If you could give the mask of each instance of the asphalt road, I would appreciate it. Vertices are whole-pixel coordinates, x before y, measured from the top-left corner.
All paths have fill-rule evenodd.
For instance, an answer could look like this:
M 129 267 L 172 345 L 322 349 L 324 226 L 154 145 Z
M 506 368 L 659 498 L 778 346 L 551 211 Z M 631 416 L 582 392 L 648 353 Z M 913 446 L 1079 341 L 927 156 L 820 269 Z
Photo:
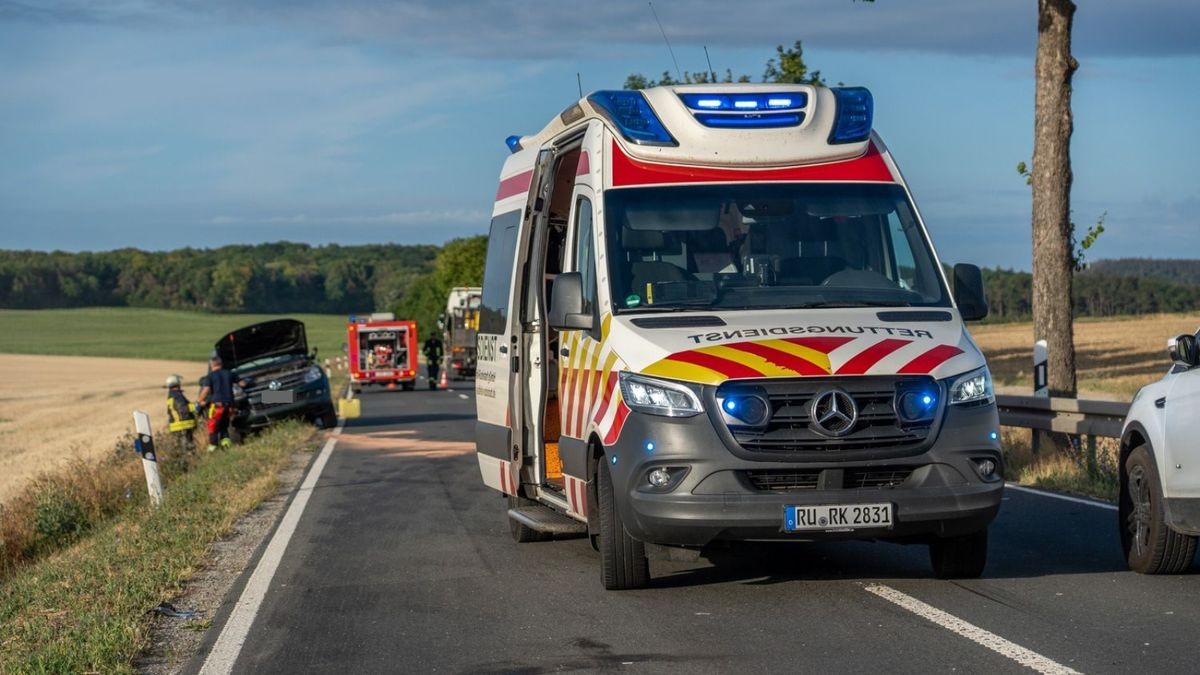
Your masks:
M 871 543 L 745 546 L 712 563 L 652 563 L 653 587 L 635 592 L 605 592 L 600 585 L 597 555 L 583 538 L 519 545 L 510 540 L 502 497 L 481 485 L 473 453 L 474 402 L 469 383 L 457 391 L 369 392 L 362 396 L 363 417 L 348 422 L 311 493 L 233 667 L 239 673 L 342 672 L 532 673 L 625 670 L 632 672 L 1029 672 L 1020 659 L 1051 672 L 1195 672 L 1200 669 L 1196 637 L 1200 632 L 1200 576 L 1144 577 L 1126 571 L 1118 547 L 1114 511 L 1011 489 L 990 535 L 991 558 L 983 579 L 958 583 L 931 579 L 926 547 Z M 892 591 L 930 606 L 937 622 L 887 598 Z M 206 642 L 209 648 L 227 616 L 218 616 Z M 993 634 L 979 637 L 960 622 Z M 241 591 L 239 586 L 226 604 L 226 615 Z

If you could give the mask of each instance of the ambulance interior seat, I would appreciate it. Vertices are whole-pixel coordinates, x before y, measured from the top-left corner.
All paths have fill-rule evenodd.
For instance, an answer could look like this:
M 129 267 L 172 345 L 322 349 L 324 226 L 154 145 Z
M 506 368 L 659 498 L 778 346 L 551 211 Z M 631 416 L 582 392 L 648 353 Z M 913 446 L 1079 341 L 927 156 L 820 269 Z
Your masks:
M 628 288 L 630 293 L 644 294 L 647 284 L 693 280 L 696 278 L 680 266 L 662 259 L 663 255 L 676 256 L 683 254 L 681 242 L 674 236 L 669 244 L 666 233 L 656 230 L 640 230 L 623 227 L 621 242 L 629 261 L 630 276 Z
M 782 259 L 779 264 L 779 278 L 782 283 L 818 285 L 833 275 L 847 268 L 849 263 L 841 256 L 842 246 L 838 236 L 837 225 L 831 218 L 822 221 L 805 223 L 800 229 L 799 256 Z

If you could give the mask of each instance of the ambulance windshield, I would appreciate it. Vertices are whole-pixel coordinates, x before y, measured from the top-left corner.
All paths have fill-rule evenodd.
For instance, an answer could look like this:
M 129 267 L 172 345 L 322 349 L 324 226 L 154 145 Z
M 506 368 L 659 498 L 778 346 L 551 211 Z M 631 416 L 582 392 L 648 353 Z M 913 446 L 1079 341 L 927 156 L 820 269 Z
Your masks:
M 881 306 L 949 306 L 949 296 L 935 265 L 934 258 L 902 188 L 893 184 L 739 184 L 612 189 L 606 193 L 607 247 L 614 311 L 618 313 L 699 309 L 750 309 Z

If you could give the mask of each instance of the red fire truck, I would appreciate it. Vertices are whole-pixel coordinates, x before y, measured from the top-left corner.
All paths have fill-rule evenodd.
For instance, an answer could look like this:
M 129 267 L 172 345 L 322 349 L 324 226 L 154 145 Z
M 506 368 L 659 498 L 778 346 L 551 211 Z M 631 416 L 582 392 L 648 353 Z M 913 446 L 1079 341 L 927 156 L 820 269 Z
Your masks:
M 398 385 L 407 391 L 414 388 L 417 376 L 417 328 L 415 320 L 396 320 L 392 313 L 374 313 L 366 317 L 350 317 L 347 330 L 348 357 L 352 387 L 358 393 L 364 386 L 375 384 L 394 388 Z

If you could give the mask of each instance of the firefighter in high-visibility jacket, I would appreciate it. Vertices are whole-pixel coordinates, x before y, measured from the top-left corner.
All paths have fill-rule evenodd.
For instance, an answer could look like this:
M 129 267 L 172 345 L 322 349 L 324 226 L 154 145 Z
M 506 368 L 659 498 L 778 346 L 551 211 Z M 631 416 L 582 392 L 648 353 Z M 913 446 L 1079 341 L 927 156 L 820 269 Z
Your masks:
M 168 418 L 168 428 L 173 437 L 179 441 L 179 445 L 189 451 L 194 449 L 194 431 L 197 426 L 196 409 L 183 392 L 181 386 L 181 377 L 177 375 L 172 375 L 166 378 L 166 386 L 168 390 L 167 406 Z

